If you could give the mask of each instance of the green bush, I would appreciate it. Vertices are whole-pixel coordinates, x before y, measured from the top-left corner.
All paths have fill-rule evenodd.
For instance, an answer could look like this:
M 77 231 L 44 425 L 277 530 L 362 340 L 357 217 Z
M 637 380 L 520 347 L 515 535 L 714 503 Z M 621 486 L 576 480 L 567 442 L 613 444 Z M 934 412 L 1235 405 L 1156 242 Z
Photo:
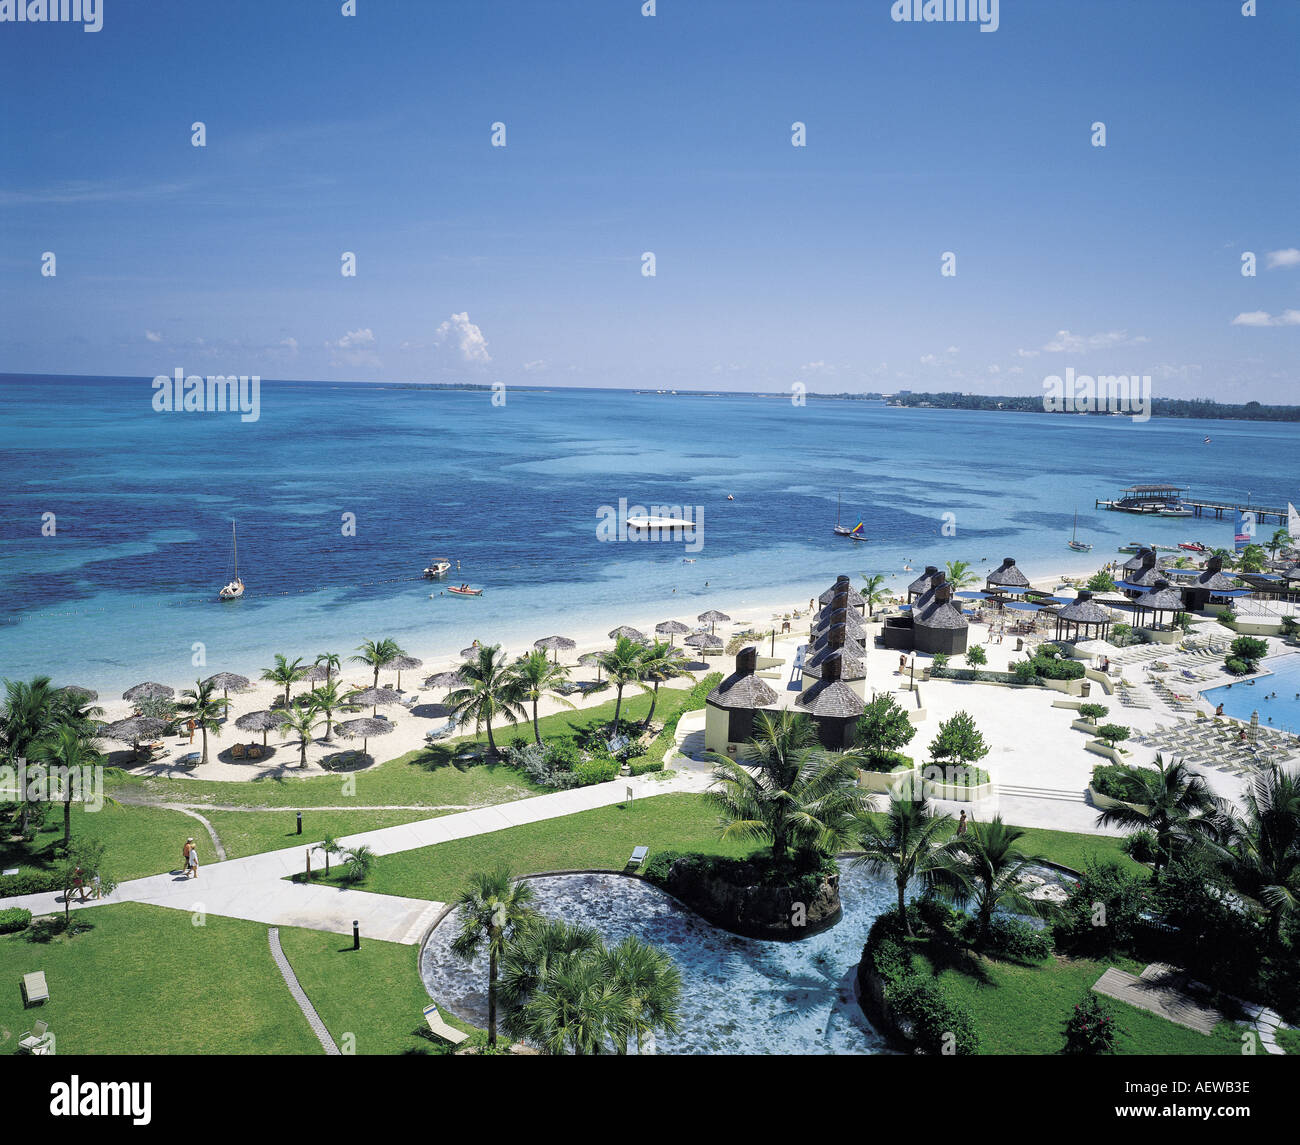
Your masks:
M 1097 703 L 1090 702 L 1079 705 L 1078 711 L 1081 717 L 1091 720 L 1095 722 L 1107 715 L 1109 710 L 1107 706 Z
M 965 1006 L 951 999 L 941 984 L 927 974 L 913 973 L 902 978 L 886 989 L 886 997 L 896 1020 L 925 1053 L 936 1055 L 968 1055 L 976 1053 L 979 1044 L 971 1013 Z
M 1241 676 L 1249 674 L 1255 670 L 1255 666 L 1249 662 L 1243 660 L 1236 657 L 1228 656 L 1225 661 L 1225 668 L 1231 675 Z
M 897 751 L 866 751 L 859 765 L 861 770 L 880 773 L 889 773 L 900 767 L 910 768 L 914 766 L 914 761 L 912 757 Z
M 1076 1004 L 1067 1019 L 1065 1030 L 1066 1042 L 1062 1052 L 1066 1054 L 1079 1055 L 1109 1054 L 1113 1052 L 1118 1035 L 1123 1032 L 1118 1026 L 1111 1010 L 1095 993 L 1089 990 L 1080 1003 Z
M 996 957 L 1024 963 L 1037 963 L 1048 957 L 1053 951 L 1052 934 L 1047 928 L 1037 929 L 1021 919 L 994 914 L 984 943 L 983 950 Z M 974 916 L 964 921 L 961 933 L 964 942 L 973 943 L 977 935 L 978 921 Z
M 25 872 L 17 875 L 0 876 L 0 898 L 6 898 L 61 890 L 60 881 L 57 875 L 50 872 Z
M 1113 748 L 1117 744 L 1129 738 L 1131 730 L 1126 726 L 1114 724 L 1107 724 L 1097 728 L 1097 736 Z
M 1057 948 L 1064 951 L 1094 956 L 1131 951 L 1143 916 L 1154 907 L 1149 879 L 1128 874 L 1115 861 L 1099 862 L 1089 859 L 1078 883 L 1071 889 L 1055 931 Z
M 27 928 L 32 919 L 32 911 L 22 908 L 12 908 L 0 910 L 0 935 L 19 932 Z
M 1155 834 L 1148 830 L 1143 829 L 1134 832 L 1125 837 L 1121 845 L 1123 850 L 1136 862 L 1147 864 L 1154 863 L 1156 856 L 1157 842 Z
M 629 761 L 630 776 L 634 776 L 663 771 L 665 766 L 664 760 L 645 757 Z
M 620 767 L 617 761 L 609 757 L 592 756 L 594 757 L 580 761 L 573 767 L 573 772 L 578 780 L 578 786 L 587 786 L 612 780 L 618 775 Z
M 1255 637 L 1247 636 L 1239 636 L 1230 645 L 1231 654 L 1242 660 L 1256 662 L 1264 657 L 1267 653 L 1268 647 L 1266 641 Z
M 1136 768 L 1123 764 L 1097 764 L 1092 770 L 1091 786 L 1097 793 L 1113 799 L 1130 801 L 1137 786 L 1138 773 Z
M 1028 684 L 1036 683 L 1039 677 L 1037 662 L 1032 660 L 1016 661 L 1010 665 L 1016 679 L 1019 683 Z

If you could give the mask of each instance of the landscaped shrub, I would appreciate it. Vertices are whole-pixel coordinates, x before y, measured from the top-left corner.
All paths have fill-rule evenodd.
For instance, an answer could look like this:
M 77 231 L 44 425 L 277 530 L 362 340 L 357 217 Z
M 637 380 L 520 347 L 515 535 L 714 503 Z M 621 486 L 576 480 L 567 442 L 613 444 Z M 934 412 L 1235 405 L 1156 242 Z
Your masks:
M 1097 736 L 1113 748 L 1120 742 L 1129 738 L 1131 730 L 1126 726 L 1114 724 L 1106 724 L 1097 729 Z
M 49 872 L 27 872 L 9 876 L 0 876 L 0 898 L 4 898 L 32 894 L 43 893 L 62 889 L 57 875 Z
M 1108 706 L 1097 703 L 1090 702 L 1080 704 L 1078 710 L 1080 717 L 1095 722 L 1105 717 L 1109 710 Z
M 646 879 L 668 890 L 680 891 L 700 882 L 716 880 L 736 886 L 795 887 L 807 903 L 813 901 L 827 876 L 838 873 L 838 866 L 833 857 L 810 851 L 796 852 L 778 865 L 768 851 L 761 851 L 745 859 L 690 852 L 665 851 L 655 853 L 641 869 Z
M 22 908 L 11 908 L 0 911 L 0 934 L 16 933 L 27 928 L 32 919 L 32 911 Z
M 1057 680 L 1071 680 L 1083 678 L 1086 666 L 1080 661 L 1063 658 L 1058 647 L 1051 644 L 1045 644 L 1036 649 L 1032 658 L 1037 676 Z
M 906 746 L 916 733 L 916 727 L 911 724 L 906 712 L 890 693 L 884 692 L 875 695 L 865 706 L 855 728 L 855 744 L 870 753 L 893 753 Z
M 663 760 L 646 757 L 643 757 L 629 761 L 630 776 L 637 776 L 649 773 L 664 771 L 665 764 Z
M 900 767 L 910 768 L 914 766 L 914 761 L 912 757 L 897 751 L 872 751 L 865 754 L 859 764 L 861 770 L 882 773 L 889 773 Z
M 1011 668 L 1018 683 L 1031 684 L 1037 682 L 1038 678 L 1037 663 L 1031 659 L 1012 663 Z
M 563 790 L 579 786 L 579 781 L 573 767 L 583 759 L 581 754 L 571 740 L 557 739 L 542 744 L 528 743 L 522 748 L 508 747 L 504 752 L 506 762 L 524 772 L 530 780 L 542 787 Z
M 1067 1020 L 1065 1029 L 1066 1043 L 1062 1052 L 1068 1054 L 1085 1055 L 1114 1053 L 1116 1039 L 1122 1031 L 1118 1026 L 1111 1009 L 1090 989 L 1081 1002 L 1075 1005 Z
M 1157 843 L 1155 834 L 1148 830 L 1138 830 L 1125 837 L 1121 845 L 1123 850 L 1136 862 L 1150 864 L 1155 862 Z
M 618 761 L 610 757 L 594 756 L 588 759 L 580 761 L 575 765 L 572 774 L 577 777 L 577 786 L 587 786 L 612 780 L 617 777 L 620 767 Z
M 1052 953 L 1053 946 L 1051 931 L 1045 928 L 1037 929 L 1021 919 L 995 914 L 990 921 L 990 926 L 982 949 L 992 956 L 1018 962 L 1029 963 L 1040 962 Z M 973 916 L 964 921 L 961 934 L 964 941 L 971 943 L 975 940 L 979 920 Z
M 930 783 L 960 788 L 976 787 L 989 783 L 991 778 L 987 771 L 972 764 L 958 764 L 934 762 L 926 765 L 922 770 L 922 778 Z
M 359 883 L 364 881 L 370 873 L 378 856 L 368 845 L 358 845 L 350 851 L 340 880 L 347 883 Z
M 1249 636 L 1239 636 L 1230 644 L 1230 651 L 1231 655 L 1253 665 L 1267 654 L 1268 646 L 1265 640 Z
M 1099 794 L 1117 800 L 1132 801 L 1133 794 L 1142 790 L 1138 785 L 1138 772 L 1136 768 L 1125 764 L 1113 763 L 1094 765 L 1091 781 L 1092 788 Z
M 979 1044 L 971 1013 L 965 1006 L 949 998 L 941 983 L 926 974 L 914 973 L 902 978 L 886 989 L 886 998 L 900 1027 L 925 1053 L 937 1055 L 970 1055 L 976 1052 Z
M 1131 951 L 1144 915 L 1150 913 L 1155 905 L 1148 881 L 1128 874 L 1114 861 L 1100 862 L 1089 860 L 1078 883 L 1070 890 L 1055 931 L 1057 948 L 1073 953 L 1100 955 Z

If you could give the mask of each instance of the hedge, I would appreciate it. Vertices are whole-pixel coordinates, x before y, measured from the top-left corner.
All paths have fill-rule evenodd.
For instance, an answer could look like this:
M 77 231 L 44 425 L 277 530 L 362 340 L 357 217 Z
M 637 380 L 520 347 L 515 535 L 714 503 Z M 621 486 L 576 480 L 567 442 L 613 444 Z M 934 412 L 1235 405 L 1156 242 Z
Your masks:
M 26 872 L 16 875 L 0 876 L 0 898 L 4 898 L 62 890 L 58 876 L 49 872 Z
M 32 911 L 22 908 L 11 908 L 0 911 L 0 935 L 19 932 L 25 929 L 30 923 L 32 919 Z

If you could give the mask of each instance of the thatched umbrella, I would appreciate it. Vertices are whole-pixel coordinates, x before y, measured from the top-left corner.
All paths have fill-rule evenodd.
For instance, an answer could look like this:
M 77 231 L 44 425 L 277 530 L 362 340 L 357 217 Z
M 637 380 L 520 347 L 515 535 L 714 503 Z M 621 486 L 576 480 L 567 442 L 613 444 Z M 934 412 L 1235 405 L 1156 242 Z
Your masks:
M 267 735 L 269 731 L 281 727 L 283 720 L 281 712 L 266 710 L 259 710 L 240 716 L 234 721 L 236 728 L 247 731 L 261 731 L 263 735 L 263 747 L 267 746 Z
M 301 679 L 306 682 L 311 683 L 317 683 L 329 681 L 332 678 L 330 669 L 322 664 L 316 664 L 304 671 Z
M 202 683 L 221 688 L 223 692 L 223 698 L 228 699 L 228 689 L 233 688 L 238 689 L 248 687 L 250 683 L 249 678 L 233 673 L 224 672 L 213 675 Z
M 396 702 L 401 698 L 395 689 L 383 687 L 365 689 L 349 693 L 347 699 L 349 703 L 360 705 L 370 704 L 372 708 L 372 716 L 376 714 L 378 704 L 388 705 Z
M 685 644 L 698 648 L 706 654 L 710 651 L 715 651 L 723 649 L 725 645 L 722 639 L 714 635 L 706 633 L 696 633 L 686 638 Z
M 80 685 L 67 685 L 56 690 L 67 695 L 76 702 L 82 705 L 95 702 L 98 698 L 98 693 L 94 690 Z
M 597 683 L 601 682 L 601 654 L 596 652 L 590 652 L 578 657 L 579 664 L 596 666 L 597 670 Z
M 670 636 L 670 645 L 673 644 L 675 635 L 684 635 L 689 634 L 692 630 L 689 626 L 681 622 L 674 620 L 666 620 L 656 625 L 655 632 L 660 635 L 667 634 Z
M 453 689 L 465 686 L 467 680 L 457 671 L 445 671 L 428 676 L 423 682 L 423 686 L 429 688 L 440 688 Z
M 397 690 L 400 691 L 400 671 L 405 670 L 412 670 L 421 667 L 423 663 L 421 659 L 405 655 L 401 655 L 388 662 L 384 667 L 397 670 Z
M 346 739 L 363 738 L 363 754 L 367 753 L 367 743 L 369 736 L 388 734 L 394 730 L 394 726 L 390 721 L 373 718 L 360 717 L 338 723 L 334 726 Z
M 621 637 L 625 637 L 639 643 L 646 643 L 646 637 L 644 633 L 630 626 L 625 625 L 612 630 L 607 634 L 610 639 L 615 640 Z
M 576 648 L 576 641 L 563 636 L 551 636 L 535 641 L 534 645 L 535 649 L 548 649 L 552 651 L 553 662 L 557 660 L 557 650 L 571 650 Z
M 715 631 L 716 623 L 729 621 L 731 617 L 717 610 L 709 610 L 696 617 L 701 622 L 706 622 L 710 624 L 710 629 L 711 633 Z
M 176 690 L 164 684 L 149 682 L 145 682 L 134 686 L 123 693 L 122 698 L 128 701 L 135 702 L 142 699 L 163 698 L 173 698 Z
M 139 741 L 166 734 L 172 726 L 171 721 L 158 717 L 137 716 L 127 718 L 101 727 L 97 734 L 105 737 L 132 744 L 133 749 L 137 749 Z

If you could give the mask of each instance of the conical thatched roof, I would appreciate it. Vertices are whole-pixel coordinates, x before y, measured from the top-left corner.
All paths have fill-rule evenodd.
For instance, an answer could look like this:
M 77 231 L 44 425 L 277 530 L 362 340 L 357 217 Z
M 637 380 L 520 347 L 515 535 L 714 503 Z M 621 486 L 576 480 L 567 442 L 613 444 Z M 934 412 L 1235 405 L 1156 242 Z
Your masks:
M 841 680 L 829 680 L 824 678 L 818 680 L 796 698 L 795 706 L 814 716 L 837 718 L 855 718 L 864 712 L 864 702 L 850 686 Z
M 98 730 L 97 735 L 121 741 L 134 743 L 144 739 L 150 739 L 165 734 L 173 725 L 167 720 L 155 717 L 130 717 L 102 727 Z
M 234 721 L 236 728 L 247 731 L 257 731 L 266 732 L 280 727 L 282 723 L 282 713 L 268 710 L 259 710 L 240 716 Z
M 729 621 L 732 617 L 717 610 L 709 610 L 700 614 L 696 619 L 703 623 L 713 623 Z
M 690 633 L 694 630 L 689 626 L 677 620 L 667 620 L 661 622 L 656 625 L 655 630 L 657 634 L 681 635 Z
M 1192 583 L 1194 587 L 1205 589 L 1211 592 L 1229 591 L 1238 587 L 1234 578 L 1217 570 L 1212 570 L 1207 568 L 1200 573 Z
M 66 695 L 75 702 L 82 705 L 92 703 L 98 699 L 98 694 L 95 690 L 79 685 L 66 685 L 55 690 Z
M 861 648 L 847 643 L 843 648 L 824 647 L 812 655 L 806 655 L 803 666 L 803 672 L 815 672 L 819 675 L 824 664 L 832 657 L 840 657 L 841 677 L 845 679 L 864 679 L 866 675 L 865 663 Z
M 1163 567 L 1169 563 L 1169 558 L 1158 557 L 1152 549 L 1141 549 L 1121 565 L 1125 573 L 1137 572 L 1146 567 Z
M 823 609 L 813 630 L 814 637 L 827 632 L 834 626 L 843 625 L 847 633 L 857 636 L 865 635 L 865 627 L 858 615 L 853 610 L 841 609 L 830 611 Z
M 921 594 L 930 589 L 932 580 L 940 573 L 936 566 L 927 566 L 922 575 L 909 584 L 907 590 L 909 594 Z
M 608 634 L 609 639 L 615 640 L 620 637 L 625 637 L 639 643 L 646 643 L 646 635 L 639 630 L 630 626 L 624 625 L 610 631 Z
M 540 650 L 571 650 L 576 648 L 576 640 L 562 636 L 556 635 L 543 638 L 534 642 L 534 648 Z
M 372 736 L 387 734 L 395 729 L 391 721 L 368 717 L 360 717 L 334 724 L 335 729 L 347 738 L 368 738 Z
M 1025 588 L 1029 587 L 1029 581 L 1021 571 L 1016 567 L 1014 558 L 1008 557 L 1003 560 L 1002 565 L 987 576 L 986 583 L 990 586 L 1006 588 Z
M 175 690 L 169 686 L 160 683 L 146 682 L 134 686 L 123 693 L 122 699 L 133 702 L 142 699 L 165 698 L 172 698 L 175 694 Z
M 1058 619 L 1078 624 L 1088 624 L 1093 625 L 1110 623 L 1111 619 L 1109 612 L 1091 599 L 1091 593 L 1084 591 L 1079 593 L 1076 600 L 1061 607 L 1057 613 Z
M 223 690 L 244 688 L 250 685 L 249 678 L 234 673 L 224 672 L 213 675 L 202 682 Z
M 1134 603 L 1138 608 L 1156 611 L 1181 611 L 1184 606 L 1182 591 L 1169 585 L 1167 581 L 1161 580 L 1150 591 L 1139 597 Z
M 865 606 L 865 602 L 860 592 L 852 587 L 851 581 L 847 576 L 842 574 L 832 586 L 819 595 L 818 601 L 821 606 L 829 605 L 837 595 L 844 595 L 848 606 L 860 608 Z
M 711 649 L 722 648 L 726 645 L 722 638 L 708 633 L 695 633 L 685 639 L 684 644 L 702 649 Z
M 430 688 L 456 688 L 463 687 L 466 682 L 465 678 L 455 671 L 445 671 L 431 675 L 424 680 L 423 686 Z
M 346 698 L 349 703 L 358 705 L 371 706 L 383 705 L 395 703 L 400 700 L 400 693 L 394 689 L 382 686 L 377 688 L 370 688 L 348 693 Z
M 337 673 L 333 673 L 323 664 L 316 664 L 305 670 L 301 679 L 306 682 L 317 683 L 337 678 Z
M 763 680 L 752 672 L 736 671 L 722 681 L 707 697 L 707 702 L 715 707 L 730 710 L 753 709 L 775 705 L 778 698 L 774 690 Z

